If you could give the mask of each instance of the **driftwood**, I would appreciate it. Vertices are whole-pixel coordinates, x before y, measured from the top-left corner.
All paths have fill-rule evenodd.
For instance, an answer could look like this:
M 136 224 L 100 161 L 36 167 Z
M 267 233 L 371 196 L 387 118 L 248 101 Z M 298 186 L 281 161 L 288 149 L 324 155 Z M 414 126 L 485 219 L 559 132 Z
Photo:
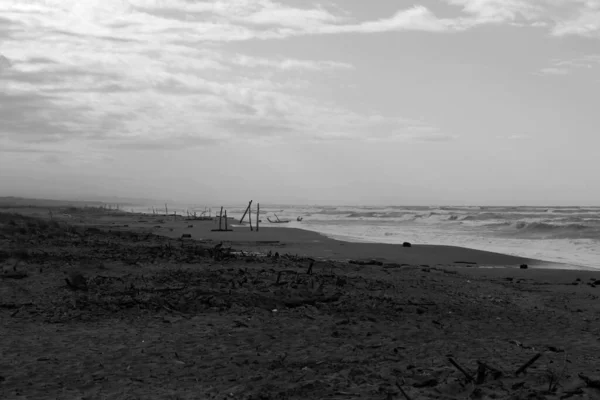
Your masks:
M 588 387 L 600 389 L 600 380 L 594 379 L 591 378 L 581 373 L 579 373 L 578 376 L 585 382 Z
M 515 376 L 517 376 L 525 372 L 525 370 L 529 367 L 536 361 L 540 358 L 542 354 L 541 353 L 537 353 L 537 354 L 524 364 L 515 372 Z
M 332 296 L 323 296 L 301 299 L 296 299 L 284 301 L 283 303 L 286 307 L 291 308 L 295 308 L 300 307 L 306 305 L 314 305 L 317 303 L 328 303 L 338 301 L 341 296 L 340 293 Z
M 396 382 L 395 384 L 396 386 L 400 391 L 405 398 L 407 400 L 413 400 L 409 396 L 403 389 L 399 382 Z
M 314 261 L 311 261 L 310 265 L 309 266 L 307 271 L 307 275 L 311 275 L 312 274 L 312 270 L 314 265 Z
M 474 381 L 474 379 L 471 374 L 470 374 L 459 365 L 453 358 L 449 357 L 448 360 L 449 362 L 461 372 L 464 374 L 467 379 L 468 382 Z
M 362 261 L 360 260 L 350 260 L 349 262 L 350 264 L 361 265 L 373 265 L 382 266 L 383 264 L 383 262 L 375 260 Z
M 486 370 L 490 371 L 492 374 L 493 379 L 498 379 L 502 377 L 504 375 L 503 372 L 489 365 L 488 364 L 478 360 L 477 363 L 480 367 L 481 366 Z
M 476 374 L 475 384 L 479 385 L 484 383 L 486 374 L 486 366 L 485 368 L 484 364 L 478 363 L 477 376 Z
M 241 219 L 240 218 L 240 223 L 242 223 L 246 215 L 250 209 L 252 202 L 252 200 L 250 200 L 249 204 L 244 213 Z
M 33 306 L 36 304 L 32 303 L 24 303 L 20 304 L 10 303 L 0 303 L 0 308 L 9 309 L 19 309 L 22 307 L 29 306 Z
M 16 272 L 18 273 L 13 273 L 0 275 L 1 278 L 8 279 L 23 279 L 27 277 L 28 277 L 28 275 L 24 273 L 20 273 Z

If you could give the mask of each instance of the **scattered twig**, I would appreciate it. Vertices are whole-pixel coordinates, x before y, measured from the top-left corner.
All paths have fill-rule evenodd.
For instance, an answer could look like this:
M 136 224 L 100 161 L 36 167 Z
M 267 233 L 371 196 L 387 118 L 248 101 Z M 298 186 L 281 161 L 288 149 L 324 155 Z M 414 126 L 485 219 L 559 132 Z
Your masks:
M 522 373 L 524 373 L 527 368 L 529 367 L 536 361 L 540 358 L 542 354 L 541 353 L 537 353 L 537 354 L 524 364 L 515 372 L 515 376 L 517 376 Z
M 304 305 L 314 305 L 319 302 L 320 303 L 336 302 L 341 297 L 340 293 L 332 296 L 326 297 L 317 297 L 305 299 L 300 299 L 284 301 L 284 305 L 289 308 L 295 308 L 300 307 Z
M 28 277 L 28 275 L 24 273 L 15 272 L 17 273 L 6 274 L 0 275 L 1 278 L 8 279 L 23 279 L 27 277 Z
M 240 321 L 236 320 L 235 322 L 234 320 L 235 326 L 236 327 L 243 327 L 247 328 L 250 327 L 246 324 Z
M 449 357 L 448 360 L 452 365 L 456 367 L 459 371 L 463 373 L 467 379 L 468 382 L 470 382 L 474 380 L 474 378 L 456 362 L 453 358 Z
M 488 364 L 478 360 L 477 362 L 480 366 L 481 365 L 487 370 L 493 373 L 492 374 L 493 379 L 497 379 L 501 378 L 504 374 L 503 372 L 498 369 L 493 367 Z
M 398 381 L 397 380 L 395 384 L 405 398 L 407 400 L 412 400 L 410 396 L 406 393 Z
M 549 386 L 549 392 L 555 392 L 560 381 L 563 377 L 566 370 L 567 364 L 567 352 L 565 351 L 564 353 L 563 366 L 561 370 L 558 374 L 556 372 L 552 371 L 550 372 L 549 379 L 550 379 Z
M 312 274 L 313 264 L 314 266 L 314 261 L 311 261 L 307 271 L 307 275 L 311 275 Z
M 600 389 L 600 380 L 594 379 L 591 378 L 581 373 L 579 373 L 578 376 L 585 382 L 588 387 Z

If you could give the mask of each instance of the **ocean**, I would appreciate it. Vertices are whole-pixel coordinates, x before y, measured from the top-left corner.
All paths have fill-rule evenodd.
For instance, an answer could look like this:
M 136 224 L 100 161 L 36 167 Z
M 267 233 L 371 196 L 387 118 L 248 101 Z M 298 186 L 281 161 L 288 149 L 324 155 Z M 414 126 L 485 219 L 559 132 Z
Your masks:
M 452 245 L 538 259 L 550 262 L 566 263 L 573 268 L 583 267 L 600 269 L 600 207 L 513 207 L 393 206 L 385 207 L 261 205 L 262 227 L 300 228 L 321 233 L 329 237 L 350 242 L 402 243 L 406 241 L 417 244 Z M 205 206 L 175 205 L 168 211 L 186 215 L 186 211 L 199 213 L 205 210 Z M 240 218 L 248 205 L 225 206 L 230 217 Z M 289 224 L 270 224 L 265 217 L 275 218 L 275 214 L 282 219 L 291 219 Z M 136 212 L 147 212 L 152 206 L 133 207 Z M 213 217 L 221 207 L 211 207 Z M 256 207 L 253 203 L 253 222 L 256 217 Z M 297 221 L 297 217 L 302 217 L 302 221 Z

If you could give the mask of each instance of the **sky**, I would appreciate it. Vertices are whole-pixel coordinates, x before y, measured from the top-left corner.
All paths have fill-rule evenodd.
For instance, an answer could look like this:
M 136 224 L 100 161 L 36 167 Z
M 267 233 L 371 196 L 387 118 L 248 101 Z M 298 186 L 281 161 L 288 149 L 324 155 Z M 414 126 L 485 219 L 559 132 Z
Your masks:
M 600 0 L 194 0 L 1 0 L 0 5 L 0 196 L 91 199 L 97 196 L 120 196 L 192 203 L 238 202 L 369 205 L 600 205 L 600 130 Z

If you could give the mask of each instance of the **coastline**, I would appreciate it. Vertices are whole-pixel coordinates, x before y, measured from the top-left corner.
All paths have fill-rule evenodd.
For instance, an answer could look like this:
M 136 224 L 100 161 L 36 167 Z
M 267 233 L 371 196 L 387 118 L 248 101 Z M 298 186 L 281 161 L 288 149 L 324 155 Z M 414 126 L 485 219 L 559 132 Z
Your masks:
M 181 219 L 167 221 L 164 217 L 158 217 L 141 214 L 129 214 L 134 218 L 149 218 L 148 222 L 131 222 L 128 226 L 132 229 L 148 229 L 155 225 L 156 221 L 163 221 L 158 228 L 150 229 L 153 233 L 172 238 L 180 238 L 184 234 L 190 234 L 192 239 L 197 240 L 220 242 L 242 250 L 265 252 L 269 251 L 301 255 L 317 259 L 324 259 L 340 261 L 357 260 L 376 260 L 385 263 L 416 265 L 470 267 L 478 268 L 495 267 L 517 268 L 524 263 L 530 268 L 545 269 L 581 270 L 598 271 L 591 268 L 558 263 L 456 246 L 411 244 L 411 247 L 404 247 L 399 244 L 349 242 L 331 238 L 323 234 L 299 228 L 288 228 L 265 226 L 260 226 L 258 231 L 250 231 L 249 225 L 241 225 L 230 217 L 228 222 L 231 232 L 213 232 L 214 221 L 189 221 Z M 193 225 L 192 229 L 187 227 Z

